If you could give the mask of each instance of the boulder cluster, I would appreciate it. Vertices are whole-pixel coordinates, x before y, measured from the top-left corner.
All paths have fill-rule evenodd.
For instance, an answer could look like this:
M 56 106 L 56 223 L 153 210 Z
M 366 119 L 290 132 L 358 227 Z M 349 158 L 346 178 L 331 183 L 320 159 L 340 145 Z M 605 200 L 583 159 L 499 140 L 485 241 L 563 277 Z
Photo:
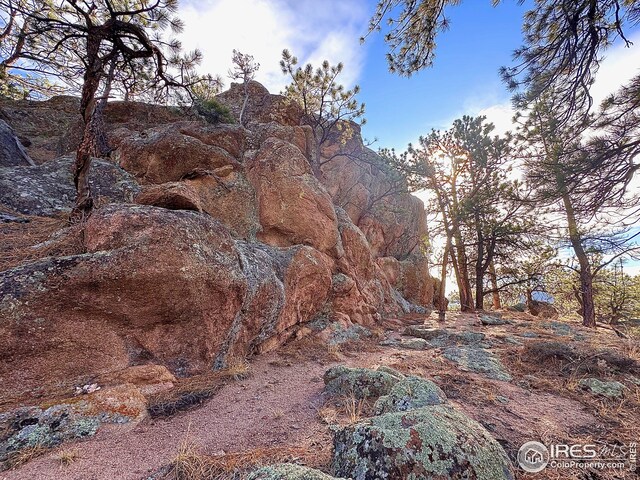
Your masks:
M 272 350 L 288 340 L 314 331 L 306 326 L 315 320 L 342 327 L 371 326 L 386 316 L 427 309 L 433 304 L 435 281 L 430 275 L 422 247 L 427 231 L 422 201 L 395 188 L 375 153 L 364 146 L 357 125 L 338 133 L 320 149 L 321 171 L 314 173 L 310 163 L 314 146 L 310 126 L 302 126 L 300 109 L 252 81 L 244 124 L 211 124 L 189 111 L 132 102 L 112 102 L 105 111 L 112 151 L 108 159 L 93 160 L 91 184 L 97 207 L 84 224 L 61 230 L 43 244 L 30 246 L 29 259 L 0 272 L 0 381 L 8 397 L 18 403 L 72 389 L 138 365 L 161 366 L 176 376 L 186 376 L 225 366 L 229 359 Z M 75 200 L 71 168 L 81 129 L 76 98 L 57 97 L 45 102 L 0 100 L 0 141 L 0 208 L 4 221 L 28 222 L 37 217 L 65 217 Z M 234 85 L 217 99 L 234 113 L 244 101 L 242 86 Z
M 314 470 L 287 464 L 273 466 L 258 470 L 249 477 L 257 480 L 280 479 L 342 479 L 365 480 L 418 478 L 443 479 L 510 480 L 514 478 L 513 465 L 502 447 L 483 426 L 468 417 L 449 403 L 443 391 L 432 381 L 414 376 L 407 376 L 388 367 L 381 367 L 376 370 L 361 368 L 350 368 L 340 365 L 328 370 L 324 376 L 326 394 L 331 397 L 351 396 L 357 399 L 375 402 L 373 409 L 375 416 L 347 425 L 334 425 L 334 447 L 332 467 L 334 478 Z

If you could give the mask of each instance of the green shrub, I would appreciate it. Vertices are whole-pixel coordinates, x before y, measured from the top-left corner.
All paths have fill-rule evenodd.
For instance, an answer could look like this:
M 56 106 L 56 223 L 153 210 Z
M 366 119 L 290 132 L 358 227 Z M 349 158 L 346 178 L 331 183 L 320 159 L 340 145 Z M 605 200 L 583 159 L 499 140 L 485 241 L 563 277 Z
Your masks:
M 225 106 L 221 104 L 214 99 L 199 100 L 199 99 L 195 101 L 194 105 L 198 113 L 206 119 L 210 123 L 216 124 L 217 123 L 235 123 L 235 120 L 229 109 Z

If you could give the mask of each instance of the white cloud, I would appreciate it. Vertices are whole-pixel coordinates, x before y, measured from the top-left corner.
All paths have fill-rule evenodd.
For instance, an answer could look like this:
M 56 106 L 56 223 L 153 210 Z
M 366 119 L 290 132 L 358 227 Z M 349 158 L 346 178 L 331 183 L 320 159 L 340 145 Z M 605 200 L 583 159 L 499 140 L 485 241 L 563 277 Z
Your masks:
M 488 121 L 493 123 L 495 126 L 494 134 L 504 135 L 509 130 L 513 131 L 515 128 L 513 121 L 514 111 L 510 102 L 506 102 L 504 103 L 498 104 L 479 110 L 477 114 L 486 116 Z
M 236 49 L 254 56 L 261 66 L 256 78 L 274 93 L 279 92 L 287 82 L 279 67 L 282 49 L 288 48 L 303 63 L 311 62 L 316 65 L 326 58 L 333 64 L 341 61 L 346 65 L 341 81 L 349 86 L 356 82 L 360 73 L 365 51 L 359 44 L 359 36 L 366 27 L 367 13 L 365 0 L 345 2 L 338 0 L 328 0 L 321 2 L 306 0 L 207 0 L 181 3 L 179 14 L 186 24 L 180 38 L 186 51 L 199 47 L 205 57 L 199 71 L 203 73 L 221 74 L 225 79 L 231 64 L 232 49 Z
M 597 106 L 609 94 L 614 93 L 621 86 L 627 83 L 631 78 L 640 73 L 640 30 L 630 37 L 630 41 L 634 44 L 628 47 L 621 43 L 605 53 L 605 58 L 600 68 L 594 84 L 591 89 L 591 93 Z

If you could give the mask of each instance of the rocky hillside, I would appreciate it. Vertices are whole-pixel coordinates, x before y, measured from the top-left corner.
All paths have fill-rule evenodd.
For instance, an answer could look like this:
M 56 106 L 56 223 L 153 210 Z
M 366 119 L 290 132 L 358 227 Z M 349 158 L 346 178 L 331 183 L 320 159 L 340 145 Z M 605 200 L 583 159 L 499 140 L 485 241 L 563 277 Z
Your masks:
M 433 304 L 434 282 L 421 248 L 427 229 L 422 201 L 394 190 L 392 180 L 375 164 L 376 155 L 364 146 L 358 130 L 353 138 L 336 138 L 322 148 L 322 178 L 314 176 L 308 160 L 312 146 L 310 127 L 300 126 L 301 111 L 256 83 L 251 84 L 246 127 L 235 124 L 210 124 L 195 115 L 175 109 L 136 103 L 113 102 L 106 111 L 112 149 L 109 160 L 94 160 L 92 186 L 99 206 L 83 226 L 66 227 L 62 220 L 73 205 L 74 191 L 70 169 L 80 127 L 76 98 L 58 97 L 45 102 L 1 101 L 0 200 L 3 238 L 0 284 L 0 379 L 4 392 L 0 409 L 72 394 L 74 389 L 108 377 L 116 389 L 118 383 L 136 383 L 130 373 L 142 366 L 182 378 L 226 366 L 230 360 L 272 350 L 288 340 L 318 333 L 328 335 L 377 324 L 386 316 L 427 309 Z M 234 86 L 218 98 L 236 114 L 243 100 L 240 86 Z

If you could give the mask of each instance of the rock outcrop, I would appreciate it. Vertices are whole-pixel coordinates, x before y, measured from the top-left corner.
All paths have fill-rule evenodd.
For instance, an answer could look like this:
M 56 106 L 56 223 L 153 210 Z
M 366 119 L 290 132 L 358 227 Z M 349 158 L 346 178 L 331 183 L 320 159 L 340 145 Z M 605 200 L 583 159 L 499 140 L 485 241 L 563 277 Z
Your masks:
M 260 84 L 251 83 L 244 124 L 211 125 L 192 112 L 131 102 L 113 102 L 105 113 L 112 151 L 108 159 L 94 159 L 91 181 L 98 208 L 80 227 L 57 233 L 51 242 L 63 241 L 66 235 L 77 235 L 73 255 L 34 257 L 0 273 L 0 382 L 17 403 L 37 392 L 40 397 L 95 381 L 117 386 L 119 382 L 153 390 L 172 383 L 171 376 L 185 376 L 224 366 L 228 359 L 272 350 L 291 338 L 318 331 L 308 326 L 319 318 L 334 331 L 364 331 L 387 316 L 430 308 L 433 298 L 433 282 L 420 246 L 427 229 L 422 202 L 406 193 L 378 162 L 380 157 L 363 146 L 356 126 L 347 140 L 338 136 L 322 146 L 324 169 L 317 178 L 310 165 L 311 127 L 300 125 L 301 110 L 281 96 L 271 95 Z M 57 216 L 73 207 L 72 156 L 78 137 L 77 99 L 62 97 L 43 102 L 0 102 L 14 141 L 20 139 L 37 166 L 0 166 L 0 204 L 5 211 L 40 216 Z M 237 84 L 217 98 L 236 114 L 245 94 Z M 133 372 L 150 367 L 167 370 L 155 382 L 153 373 Z
M 501 446 L 482 426 L 448 405 L 434 405 L 404 412 L 388 413 L 344 428 L 335 433 L 333 470 L 336 475 L 361 480 L 376 480 L 382 478 L 431 478 L 435 479 L 470 478 L 481 480 L 509 480 L 514 478 L 511 463 Z

